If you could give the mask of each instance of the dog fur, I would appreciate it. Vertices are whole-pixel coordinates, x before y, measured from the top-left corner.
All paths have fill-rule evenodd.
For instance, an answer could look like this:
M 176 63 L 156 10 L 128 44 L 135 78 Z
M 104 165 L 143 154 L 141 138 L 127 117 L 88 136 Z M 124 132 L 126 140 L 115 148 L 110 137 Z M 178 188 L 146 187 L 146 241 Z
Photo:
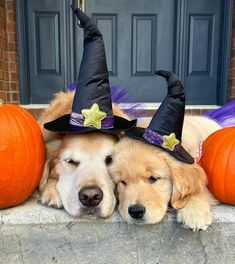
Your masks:
M 71 111 L 73 96 L 73 92 L 59 93 L 42 115 L 39 121 L 47 147 L 47 158 L 42 179 L 40 185 L 41 203 L 59 208 L 64 207 L 72 215 L 80 217 L 89 214 L 104 218 L 111 215 L 115 207 L 114 186 L 111 180 L 104 162 L 107 155 L 111 155 L 114 151 L 113 160 L 109 171 L 117 188 L 119 200 L 119 210 L 124 219 L 129 222 L 151 223 L 152 224 L 160 222 L 166 213 L 169 202 L 177 211 L 177 220 L 193 230 L 206 229 L 210 224 L 212 220 L 211 208 L 215 201 L 206 188 L 207 182 L 205 172 L 198 164 L 190 165 L 178 161 L 160 149 L 136 140 L 124 138 L 116 145 L 121 135 L 109 135 L 98 133 L 89 133 L 82 135 L 65 135 L 47 131 L 43 128 L 43 124 Z M 182 135 L 183 146 L 196 159 L 201 140 L 205 140 L 208 135 L 221 128 L 217 123 L 204 117 L 194 116 L 185 116 L 185 120 Z M 77 194 L 81 186 L 94 185 L 100 185 L 106 196 L 97 209 L 86 209 L 79 203 Z M 142 204 L 146 207 L 146 213 L 144 219 L 136 222 L 128 213 L 128 207 L 135 203 Z M 67 162 L 70 158 L 80 161 L 81 157 L 85 163 L 81 166 L 75 167 Z M 119 108 L 113 105 L 114 114 L 128 118 Z M 138 125 L 146 127 L 150 120 L 146 119 Z M 152 177 L 156 178 L 156 182 L 148 178 Z

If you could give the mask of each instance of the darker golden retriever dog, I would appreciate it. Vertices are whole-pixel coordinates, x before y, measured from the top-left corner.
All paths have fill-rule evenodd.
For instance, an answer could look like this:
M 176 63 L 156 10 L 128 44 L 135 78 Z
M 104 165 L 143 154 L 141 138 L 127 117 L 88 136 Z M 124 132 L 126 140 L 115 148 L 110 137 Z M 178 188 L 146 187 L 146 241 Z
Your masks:
M 40 189 L 41 195 L 40 202 L 45 205 L 60 208 L 64 207 L 69 214 L 76 217 L 81 217 L 86 215 L 90 215 L 103 218 L 109 217 L 113 212 L 116 203 L 116 199 L 114 193 L 114 184 L 109 175 L 107 167 L 111 161 L 111 157 L 114 146 L 121 135 L 112 135 L 96 132 L 92 132 L 84 134 L 67 134 L 65 135 L 48 131 L 43 128 L 44 123 L 70 112 L 71 110 L 74 93 L 70 92 L 64 93 L 63 92 L 58 94 L 42 115 L 39 122 L 46 143 L 47 153 L 47 157 L 42 179 L 40 183 Z M 113 109 L 114 114 L 127 118 L 125 114 L 114 104 Z

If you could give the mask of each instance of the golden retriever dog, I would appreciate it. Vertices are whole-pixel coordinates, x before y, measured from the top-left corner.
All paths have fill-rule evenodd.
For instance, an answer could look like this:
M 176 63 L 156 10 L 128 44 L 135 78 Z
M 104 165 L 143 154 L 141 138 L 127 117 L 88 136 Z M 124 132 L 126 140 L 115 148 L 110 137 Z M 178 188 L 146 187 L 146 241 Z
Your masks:
M 76 217 L 81 217 L 85 215 L 91 215 L 104 218 L 109 217 L 113 212 L 116 203 L 116 199 L 114 193 L 114 184 L 111 179 L 108 172 L 107 167 L 111 161 L 111 156 L 115 145 L 121 135 L 112 135 L 96 132 L 92 132 L 84 134 L 67 134 L 65 135 L 48 131 L 43 128 L 43 124 L 58 117 L 71 112 L 72 104 L 74 93 L 70 92 L 64 93 L 62 92 L 57 94 L 55 98 L 50 105 L 40 117 L 39 122 L 46 143 L 47 153 L 46 163 L 40 184 L 40 188 L 41 195 L 40 202 L 45 205 L 60 208 L 64 207 L 69 214 Z M 113 105 L 113 114 L 128 118 L 116 105 Z
M 212 223 L 212 207 L 215 203 L 215 200 L 206 188 L 207 178 L 203 169 L 196 163 L 192 165 L 185 163 L 179 161 L 161 149 L 138 140 L 127 138 L 123 138 L 120 142 L 115 145 L 113 157 L 113 161 L 109 168 L 113 180 L 117 186 L 117 191 L 119 202 L 119 211 L 122 216 L 127 222 L 134 223 L 154 224 L 160 222 L 166 214 L 169 204 L 177 210 L 177 221 L 182 222 L 184 226 L 194 230 L 205 229 Z M 215 122 L 206 118 L 197 116 L 186 116 L 183 129 L 182 139 L 182 143 L 186 150 L 194 157 L 196 157 L 200 143 L 203 140 L 210 134 L 221 128 Z

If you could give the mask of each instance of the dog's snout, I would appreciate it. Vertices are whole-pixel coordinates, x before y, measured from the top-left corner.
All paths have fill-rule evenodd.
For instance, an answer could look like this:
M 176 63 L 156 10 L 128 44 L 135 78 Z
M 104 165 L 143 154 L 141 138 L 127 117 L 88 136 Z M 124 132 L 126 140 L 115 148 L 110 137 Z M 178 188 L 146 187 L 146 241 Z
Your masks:
M 91 207 L 92 206 L 97 206 L 102 201 L 103 197 L 103 193 L 101 189 L 97 187 L 85 187 L 81 189 L 79 193 L 79 199 L 81 203 L 85 206 Z
M 146 210 L 144 206 L 140 204 L 137 204 L 129 206 L 128 211 L 129 214 L 132 218 L 137 219 L 139 220 L 143 218 L 144 215 Z

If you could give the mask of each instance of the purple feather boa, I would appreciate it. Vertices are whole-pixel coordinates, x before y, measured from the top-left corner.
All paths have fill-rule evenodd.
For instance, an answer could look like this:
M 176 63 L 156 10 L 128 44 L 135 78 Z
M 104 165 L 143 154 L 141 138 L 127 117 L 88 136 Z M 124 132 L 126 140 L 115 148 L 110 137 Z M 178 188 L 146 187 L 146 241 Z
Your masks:
M 216 121 L 217 123 L 223 127 L 228 127 L 235 126 L 235 100 L 232 101 L 217 109 L 208 111 L 209 112 L 204 113 L 204 117 L 205 116 Z
M 125 103 L 129 103 L 129 105 L 127 109 L 123 109 L 124 112 L 129 116 L 133 118 L 141 117 L 146 116 L 146 114 L 142 107 L 139 107 L 143 104 L 139 103 L 136 103 L 134 99 L 130 96 L 127 95 L 128 91 L 127 87 L 111 86 L 111 92 L 112 102 L 116 104 Z M 70 91 L 74 91 L 75 90 L 77 86 L 77 82 L 74 82 L 70 84 L 68 88 Z M 142 108 L 141 110 L 137 108 Z

